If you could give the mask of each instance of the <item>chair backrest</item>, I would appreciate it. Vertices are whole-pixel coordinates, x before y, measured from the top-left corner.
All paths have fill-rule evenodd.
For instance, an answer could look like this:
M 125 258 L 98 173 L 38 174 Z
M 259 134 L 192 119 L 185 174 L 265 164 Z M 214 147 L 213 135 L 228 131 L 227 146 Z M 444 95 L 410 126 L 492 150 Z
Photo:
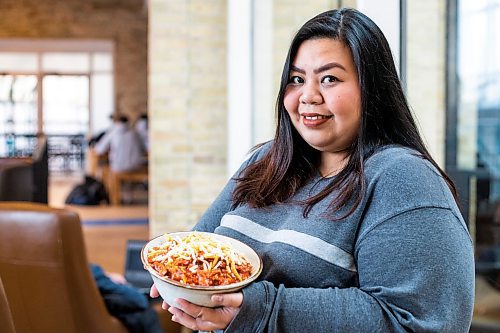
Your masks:
M 0 158 L 0 201 L 32 201 L 34 189 L 33 172 L 32 164 L 29 160 L 21 158 Z
M 9 313 L 0 313 L 0 318 L 10 318 L 16 333 L 34 333 L 63 332 L 67 333 L 108 332 L 127 332 L 124 326 L 107 312 L 105 305 L 91 274 L 86 257 L 81 225 L 77 214 L 66 210 L 51 208 L 45 205 L 30 203 L 0 203 L 0 279 L 3 297 L 0 301 L 0 311 Z

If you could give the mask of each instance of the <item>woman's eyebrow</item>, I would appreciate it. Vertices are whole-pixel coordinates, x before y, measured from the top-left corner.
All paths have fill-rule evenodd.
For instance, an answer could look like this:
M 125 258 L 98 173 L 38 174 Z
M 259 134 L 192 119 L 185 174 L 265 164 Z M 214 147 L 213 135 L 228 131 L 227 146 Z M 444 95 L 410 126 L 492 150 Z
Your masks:
M 329 70 L 333 68 L 339 68 L 345 71 L 347 70 L 340 64 L 336 62 L 332 62 L 324 65 L 314 70 L 313 72 L 316 74 Z
M 293 65 L 291 65 L 290 71 L 299 72 L 297 73 L 305 74 L 305 70 L 299 68 Z
M 345 67 L 340 64 L 336 62 L 332 62 L 324 65 L 312 71 L 316 74 L 329 70 L 333 68 L 339 68 L 345 71 L 346 71 Z M 291 67 L 290 71 L 294 71 L 303 74 L 305 74 L 305 70 L 295 66 L 296 65 L 291 65 Z

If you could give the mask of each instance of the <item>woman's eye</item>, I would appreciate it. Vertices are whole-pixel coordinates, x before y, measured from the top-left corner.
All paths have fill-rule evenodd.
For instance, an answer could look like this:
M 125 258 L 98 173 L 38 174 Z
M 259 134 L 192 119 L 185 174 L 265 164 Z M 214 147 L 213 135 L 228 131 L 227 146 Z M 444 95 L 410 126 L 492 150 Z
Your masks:
M 333 83 L 338 81 L 339 80 L 335 77 L 331 75 L 329 75 L 322 78 L 322 83 Z
M 302 78 L 298 76 L 292 76 L 291 78 L 290 76 L 289 83 L 294 84 L 300 84 L 304 82 Z

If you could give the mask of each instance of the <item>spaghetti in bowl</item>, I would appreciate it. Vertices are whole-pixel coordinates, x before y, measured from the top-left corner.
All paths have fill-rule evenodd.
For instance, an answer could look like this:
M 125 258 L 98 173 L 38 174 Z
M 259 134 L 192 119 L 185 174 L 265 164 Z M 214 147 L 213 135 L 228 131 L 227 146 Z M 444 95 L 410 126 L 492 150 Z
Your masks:
M 141 259 L 145 268 L 149 271 L 161 296 L 168 304 L 176 306 L 175 298 L 181 298 L 195 304 L 210 307 L 216 306 L 211 302 L 211 295 L 219 293 L 236 292 L 256 279 L 262 270 L 262 263 L 257 253 L 244 243 L 226 236 L 210 233 L 196 232 L 175 232 L 156 237 L 148 242 L 143 248 L 141 254 Z

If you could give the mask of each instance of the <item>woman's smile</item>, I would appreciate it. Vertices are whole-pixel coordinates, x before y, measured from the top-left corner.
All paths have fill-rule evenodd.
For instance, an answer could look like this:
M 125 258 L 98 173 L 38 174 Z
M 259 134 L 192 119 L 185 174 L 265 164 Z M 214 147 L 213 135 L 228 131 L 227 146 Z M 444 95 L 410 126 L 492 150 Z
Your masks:
M 331 115 L 325 115 L 314 113 L 302 113 L 300 116 L 303 124 L 304 126 L 312 128 L 317 127 L 325 123 L 330 120 L 333 116 Z

